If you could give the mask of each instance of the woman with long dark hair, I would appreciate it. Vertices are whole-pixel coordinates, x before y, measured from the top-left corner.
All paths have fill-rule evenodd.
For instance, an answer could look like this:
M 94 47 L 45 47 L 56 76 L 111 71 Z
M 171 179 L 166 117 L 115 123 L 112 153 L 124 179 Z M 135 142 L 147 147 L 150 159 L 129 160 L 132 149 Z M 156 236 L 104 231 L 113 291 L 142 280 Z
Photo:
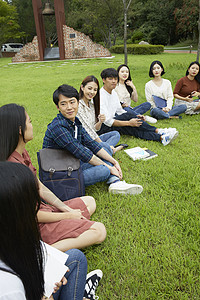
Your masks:
M 103 242 L 106 236 L 106 231 L 105 226 L 101 223 L 88 220 L 97 207 L 96 206 L 94 198 L 89 196 L 85 196 L 80 198 L 76 198 L 62 202 L 37 179 L 39 189 L 40 197 L 49 204 L 41 203 L 37 216 L 40 230 L 43 241 L 53 246 L 62 251 L 74 248 L 82 248 Z M 33 130 L 30 118 L 24 108 L 24 107 L 14 104 L 8 104 L 0 107 L 0 160 L 3 161 L 7 160 L 23 164 L 29 167 L 36 176 L 36 170 L 32 164 L 28 153 L 25 148 L 27 142 L 33 139 Z
M 199 62 L 195 61 L 191 63 L 190 64 L 188 68 L 187 67 L 186 75 L 178 80 L 175 87 L 174 92 L 175 102 L 175 106 L 182 104 L 185 104 L 187 107 L 185 114 L 193 115 L 194 114 L 199 114 L 200 112 L 200 66 Z
M 13 300 L 41 300 L 44 293 L 44 274 L 46 250 L 43 242 L 40 241 L 40 235 L 37 222 L 37 215 L 40 205 L 40 196 L 38 192 L 38 182 L 29 168 L 19 163 L 5 162 L 0 162 L 0 260 L 0 299 Z M 86 283 L 87 261 L 83 253 L 77 249 L 73 249 L 66 252 L 69 256 L 66 263 L 70 270 L 65 275 L 68 281 L 66 286 L 66 280 L 63 280 L 65 285 L 61 286 L 59 290 L 50 299 L 70 300 L 75 299 L 79 300 L 92 298 L 94 294 L 90 289 L 84 293 Z M 97 270 L 92 272 L 92 276 L 87 276 L 92 284 L 94 292 L 99 279 Z M 56 284 L 55 291 L 56 291 L 61 284 Z M 94 284 L 94 278 L 98 281 Z
M 82 81 L 79 92 L 79 105 L 78 112 L 77 116 L 81 122 L 83 126 L 92 138 L 98 142 L 107 150 L 112 150 L 110 154 L 113 154 L 122 149 L 128 146 L 124 144 L 119 145 L 118 147 L 114 148 L 119 141 L 121 135 L 117 131 L 113 131 L 108 133 L 103 134 L 99 136 L 96 132 L 100 130 L 102 125 L 105 120 L 105 115 L 100 113 L 100 105 L 99 84 L 98 80 L 95 76 L 91 75 L 92 76 L 88 76 Z
M 116 87 L 115 90 L 117 93 L 121 104 L 124 110 L 128 111 L 132 110 L 137 114 L 143 116 L 144 121 L 151 123 L 155 123 L 158 121 L 157 120 L 151 117 L 142 115 L 145 113 L 149 110 L 151 106 L 148 102 L 145 102 L 137 106 L 133 107 L 131 107 L 131 101 L 132 99 L 135 103 L 138 102 L 138 96 L 136 88 L 132 81 L 129 67 L 125 64 L 121 64 L 117 69 L 118 75 L 118 82 Z
M 5 299 L 16 299 L 41 300 L 44 292 L 43 263 L 43 250 L 40 243 L 40 236 L 36 221 L 36 215 L 40 205 L 40 199 L 37 186 L 33 174 L 24 166 L 6 162 L 0 162 L 0 241 L 0 262 L 1 270 L 0 277 L 0 298 L 9 291 L 11 297 Z M 9 278 L 9 288 L 7 292 L 3 285 Z
M 177 106 L 173 106 L 173 93 L 171 83 L 168 79 L 161 78 L 165 73 L 163 65 L 160 61 L 153 61 L 150 66 L 149 73 L 149 77 L 154 78 L 147 82 L 145 86 L 145 93 L 147 101 L 151 104 L 151 116 L 157 119 L 164 119 L 179 118 L 179 115 L 185 112 L 186 108 L 186 104 L 182 104 Z

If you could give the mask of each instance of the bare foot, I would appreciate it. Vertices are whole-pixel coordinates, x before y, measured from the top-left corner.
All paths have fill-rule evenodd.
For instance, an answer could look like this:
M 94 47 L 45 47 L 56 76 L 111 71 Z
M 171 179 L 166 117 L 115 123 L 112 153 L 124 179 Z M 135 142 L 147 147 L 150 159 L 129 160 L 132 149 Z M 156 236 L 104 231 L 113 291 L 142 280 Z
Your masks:
M 173 119 L 174 118 L 175 119 L 179 119 L 179 116 L 171 116 L 168 118 Z
M 121 146 L 119 146 L 115 148 L 113 146 L 113 155 L 117 152 L 123 149 L 125 147 Z

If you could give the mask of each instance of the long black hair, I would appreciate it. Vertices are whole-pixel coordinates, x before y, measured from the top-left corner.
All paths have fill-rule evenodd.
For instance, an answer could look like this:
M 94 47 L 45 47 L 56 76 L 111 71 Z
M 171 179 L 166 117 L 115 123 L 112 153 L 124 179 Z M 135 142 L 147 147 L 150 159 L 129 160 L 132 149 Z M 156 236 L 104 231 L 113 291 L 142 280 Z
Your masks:
M 19 141 L 19 131 L 21 128 L 21 132 L 23 140 L 24 140 L 24 135 L 26 127 L 26 119 L 25 108 L 22 106 L 15 104 L 11 103 L 13 104 L 7 104 L 1 107 L 0 108 L 0 161 L 4 161 L 8 159 L 9 156 L 13 153 L 17 146 Z
M 129 71 L 129 75 L 127 79 L 126 79 L 124 83 L 128 92 L 129 92 L 131 98 L 131 96 L 133 91 L 132 87 L 128 86 L 126 83 L 126 81 L 129 81 L 127 80 L 131 81 L 132 79 L 131 78 L 130 71 L 129 67 L 125 64 L 120 65 L 117 69 L 118 75 L 119 73 L 119 72 L 122 67 L 126 67 Z M 119 81 L 119 75 L 118 77 L 118 83 Z
M 98 88 L 97 91 L 97 92 L 94 98 L 93 99 L 95 111 L 95 116 L 97 120 L 98 118 L 98 116 L 100 112 L 100 103 L 99 86 L 99 82 L 97 78 L 95 76 L 91 75 L 89 76 L 88 76 L 82 81 L 81 85 L 84 87 L 90 82 L 94 82 L 96 83 Z M 80 86 L 79 95 L 79 100 L 82 99 L 84 94 Z
M 197 75 L 196 75 L 194 79 L 199 83 L 200 83 L 200 65 L 198 61 L 193 61 L 195 62 L 191 62 L 186 72 L 186 77 L 189 73 L 188 69 L 189 71 L 189 69 L 192 65 L 197 64 L 199 67 L 199 71 Z
M 36 219 L 36 215 L 40 205 L 40 197 L 38 192 L 38 188 L 35 177 L 29 168 L 19 163 L 5 162 L 0 162 L 0 244 L 0 259 L 17 274 L 23 283 L 26 295 L 26 299 L 31 300 L 41 300 L 44 290 L 43 265 L 43 252 L 40 240 L 40 236 Z

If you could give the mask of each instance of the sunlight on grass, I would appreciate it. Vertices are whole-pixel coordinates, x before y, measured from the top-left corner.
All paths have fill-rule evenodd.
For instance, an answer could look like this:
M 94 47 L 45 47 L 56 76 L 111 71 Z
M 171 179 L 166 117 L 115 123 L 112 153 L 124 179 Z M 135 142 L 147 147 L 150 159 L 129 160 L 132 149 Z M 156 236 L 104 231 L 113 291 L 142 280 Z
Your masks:
M 108 195 L 106 183 L 100 183 L 86 189 L 86 193 L 95 197 L 97 204 L 97 210 L 92 219 L 103 222 L 107 229 L 107 239 L 102 245 L 94 246 L 84 250 L 88 260 L 89 271 L 98 268 L 102 269 L 104 276 L 97 291 L 100 299 L 110 300 L 125 299 L 200 299 L 200 291 L 199 272 L 200 268 L 199 237 L 199 228 L 200 224 L 199 213 L 200 203 L 199 199 L 200 191 L 198 154 L 200 150 L 199 133 L 200 115 L 190 116 L 183 115 L 183 120 L 168 120 L 158 121 L 157 126 L 161 128 L 168 127 L 176 127 L 179 132 L 179 138 L 164 148 L 161 143 L 136 139 L 132 137 L 122 136 L 120 141 L 126 143 L 131 147 L 139 146 L 148 148 L 158 154 L 156 158 L 146 161 L 133 161 L 122 151 L 117 153 L 115 157 L 121 164 L 125 181 L 140 184 L 144 187 L 143 193 L 135 196 Z M 42 142 L 47 125 L 57 115 L 57 110 L 52 100 L 53 91 L 61 84 L 66 83 L 74 86 L 79 90 L 81 81 L 88 75 L 96 75 L 102 87 L 100 75 L 101 70 L 108 67 L 117 68 L 123 61 L 123 55 L 117 55 L 111 59 L 94 59 L 32 63 L 26 64 L 10 64 L 11 59 L 0 59 L 0 76 L 1 88 L 0 105 L 12 102 L 24 105 L 31 117 L 34 129 L 34 140 L 27 145 L 33 164 L 37 166 L 36 152 L 42 147 Z M 164 77 L 171 80 L 173 88 L 180 77 L 184 76 L 189 63 L 196 59 L 196 55 L 192 54 L 165 54 L 153 56 L 133 55 L 128 57 L 132 78 L 139 95 L 139 104 L 145 101 L 144 86 L 149 79 L 148 74 L 150 63 L 156 59 L 161 60 L 164 65 L 166 73 Z

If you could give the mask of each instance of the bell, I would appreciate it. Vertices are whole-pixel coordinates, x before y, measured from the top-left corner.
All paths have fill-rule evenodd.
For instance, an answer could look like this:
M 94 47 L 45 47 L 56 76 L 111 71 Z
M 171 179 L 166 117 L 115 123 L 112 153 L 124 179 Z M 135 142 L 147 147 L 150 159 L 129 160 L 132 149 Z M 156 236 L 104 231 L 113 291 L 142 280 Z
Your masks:
M 50 5 L 49 1 L 45 3 L 45 7 L 43 11 L 42 12 L 43 15 L 54 15 L 55 13 L 53 8 L 51 8 L 51 3 Z

